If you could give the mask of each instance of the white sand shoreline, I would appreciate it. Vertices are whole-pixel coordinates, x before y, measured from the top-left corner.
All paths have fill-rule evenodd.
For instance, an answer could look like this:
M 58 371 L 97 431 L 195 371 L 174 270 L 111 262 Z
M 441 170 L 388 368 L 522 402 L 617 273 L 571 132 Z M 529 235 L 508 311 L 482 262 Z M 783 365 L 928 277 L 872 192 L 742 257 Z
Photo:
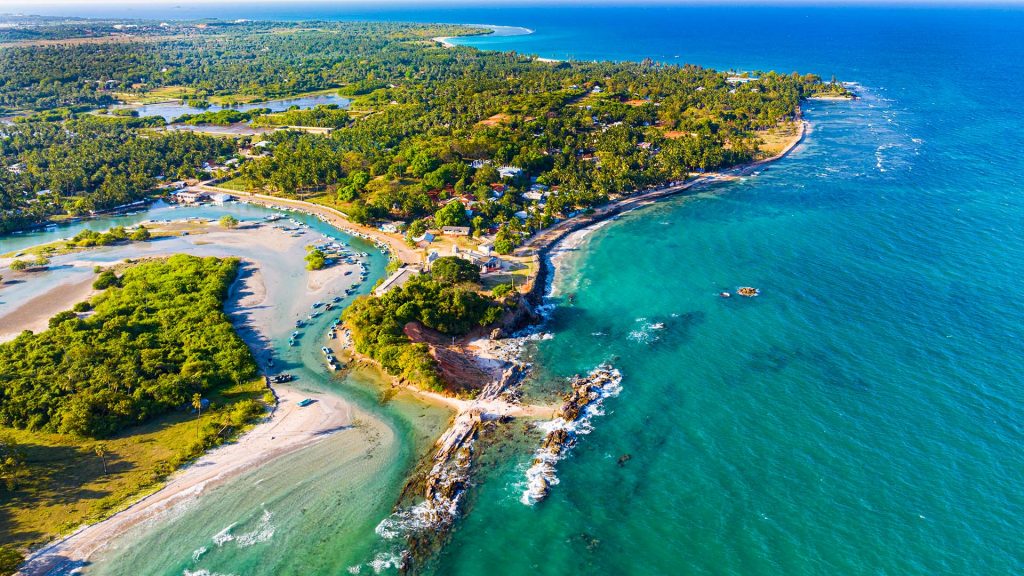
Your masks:
M 189 502 L 204 493 L 272 460 L 324 440 L 332 434 L 347 429 L 353 422 L 352 408 L 338 396 L 301 391 L 291 386 L 278 384 L 272 388 L 279 402 L 266 418 L 234 442 L 214 449 L 173 474 L 162 487 L 101 522 L 85 526 L 31 554 L 20 574 L 49 574 L 85 562 L 115 539 L 141 523 L 156 519 L 180 504 Z M 250 258 L 241 257 L 246 266 L 251 266 L 251 271 L 244 270 L 231 288 L 231 295 L 225 309 L 235 323 L 237 332 L 255 353 L 271 338 L 272 312 L 279 307 L 294 306 L 309 307 L 305 301 L 316 297 L 332 282 L 337 282 L 344 275 L 344 265 L 324 270 L 315 283 L 310 279 L 304 282 L 306 295 L 297 302 L 280 301 L 285 295 L 268 290 L 266 266 Z M 203 246 L 214 244 L 226 246 L 239 242 L 269 249 L 282 243 L 276 231 L 266 225 L 234 230 L 214 229 L 207 233 L 188 237 Z M 305 398 L 316 400 L 312 405 L 300 409 L 296 403 Z M 301 256 L 305 240 L 295 241 Z

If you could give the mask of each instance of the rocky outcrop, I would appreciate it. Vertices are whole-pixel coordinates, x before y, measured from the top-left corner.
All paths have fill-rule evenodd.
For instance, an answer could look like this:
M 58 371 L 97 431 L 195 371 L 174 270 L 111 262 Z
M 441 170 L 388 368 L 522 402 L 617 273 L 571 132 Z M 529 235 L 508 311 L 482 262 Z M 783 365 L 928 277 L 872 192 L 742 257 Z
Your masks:
M 605 398 L 616 395 L 619 391 L 622 377 L 618 370 L 607 364 L 603 364 L 586 376 L 576 376 L 572 378 L 570 391 L 566 394 L 564 403 L 553 420 L 546 425 L 547 432 L 527 473 L 527 487 L 521 499 L 524 504 L 531 505 L 546 498 L 552 486 L 558 483 L 555 466 L 576 443 L 579 435 L 589 433 L 591 429 L 590 419 L 599 413 Z
M 428 471 L 411 479 L 403 491 L 406 498 L 415 494 L 422 494 L 422 501 L 410 507 L 399 507 L 384 529 L 378 531 L 394 537 L 404 537 L 406 544 L 401 563 L 402 571 L 407 573 L 413 571 L 423 559 L 429 558 L 446 540 L 458 517 L 463 498 L 471 482 L 475 450 L 474 444 L 486 422 L 500 421 L 502 417 L 487 413 L 480 407 L 459 412 L 448 430 L 439 439 Z M 480 389 L 477 399 L 478 406 L 487 406 L 490 401 L 504 401 L 523 377 L 524 367 L 513 363 L 503 371 L 500 378 L 495 379 Z M 391 527 L 399 525 L 403 528 L 392 534 Z

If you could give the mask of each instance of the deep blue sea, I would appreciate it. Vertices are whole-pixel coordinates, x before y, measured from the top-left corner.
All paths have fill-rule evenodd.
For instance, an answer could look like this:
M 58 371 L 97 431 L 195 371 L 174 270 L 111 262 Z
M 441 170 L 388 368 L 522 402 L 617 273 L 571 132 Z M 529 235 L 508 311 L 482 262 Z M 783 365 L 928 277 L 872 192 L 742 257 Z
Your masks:
M 727 6 L 412 8 L 252 5 L 122 8 L 117 14 L 141 17 L 355 18 L 500 24 L 530 28 L 534 34 L 468 40 L 480 48 L 523 51 L 560 59 L 651 59 L 729 69 L 814 72 L 852 82 L 862 98 L 854 102 L 815 102 L 804 107 L 813 129 L 798 150 L 759 175 L 637 211 L 597 231 L 569 260 L 556 282 L 560 294 L 576 293 L 575 304 L 557 295 L 549 334 L 536 348 L 537 376 L 530 384 L 533 396 L 547 399 L 571 375 L 610 360 L 625 374 L 621 389 L 559 469 L 559 481 L 548 500 L 532 507 L 519 503 L 531 447 L 516 449 L 480 477 L 470 499 L 469 513 L 430 571 L 439 574 L 636 574 L 785 575 L 1024 574 L 1024 211 L 1024 8 Z M 252 574 L 289 573 L 289 547 L 266 545 L 248 553 L 267 558 L 272 573 L 251 562 Z M 746 284 L 763 290 L 757 299 L 720 299 L 715 294 Z

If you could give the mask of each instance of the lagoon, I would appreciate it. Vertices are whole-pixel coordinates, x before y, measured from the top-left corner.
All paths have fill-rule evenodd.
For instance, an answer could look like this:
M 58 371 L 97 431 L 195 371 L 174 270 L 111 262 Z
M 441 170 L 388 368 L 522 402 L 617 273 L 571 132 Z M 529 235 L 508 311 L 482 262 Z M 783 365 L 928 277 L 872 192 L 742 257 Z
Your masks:
M 317 94 L 310 95 L 227 106 L 223 106 L 212 104 L 206 107 L 198 107 L 189 105 L 181 101 L 175 101 L 138 105 L 123 105 L 111 107 L 115 109 L 125 108 L 137 111 L 140 117 L 159 116 L 170 122 L 186 114 L 199 114 L 205 112 L 214 112 L 227 109 L 242 111 L 247 111 L 260 108 L 267 108 L 274 112 L 284 111 L 294 106 L 300 109 L 311 109 L 319 105 L 336 105 L 341 108 L 347 108 L 351 101 L 347 98 L 334 94 Z

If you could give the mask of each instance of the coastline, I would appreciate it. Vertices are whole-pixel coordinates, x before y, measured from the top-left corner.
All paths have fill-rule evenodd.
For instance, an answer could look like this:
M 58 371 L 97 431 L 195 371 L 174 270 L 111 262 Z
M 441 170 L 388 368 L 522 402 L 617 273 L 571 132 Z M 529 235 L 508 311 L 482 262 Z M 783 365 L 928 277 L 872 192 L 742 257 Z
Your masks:
M 125 503 L 122 509 L 98 522 L 87 524 L 29 554 L 19 574 L 41 574 L 60 573 L 85 564 L 95 554 L 139 524 L 157 519 L 177 506 L 187 504 L 203 494 L 271 461 L 317 443 L 354 425 L 353 407 L 340 397 L 324 392 L 311 392 L 285 384 L 267 385 L 277 401 L 262 419 L 233 441 L 211 450 L 171 474 L 163 483 L 147 494 Z M 230 288 L 224 309 L 231 319 L 237 334 L 246 343 L 264 371 L 263 356 L 269 348 L 272 327 L 281 323 L 274 316 L 277 309 L 294 305 L 296 309 L 307 310 L 309 300 L 324 298 L 325 280 L 345 278 L 343 265 L 329 269 L 315 283 L 310 275 L 302 285 L 302 297 L 290 298 L 268 282 L 283 275 L 279 259 L 263 263 L 237 255 L 242 261 L 242 268 Z M 217 245 L 219 250 L 230 252 L 233 246 L 247 245 L 259 251 L 280 248 L 282 241 L 271 227 L 260 224 L 228 230 L 214 228 L 208 232 L 185 237 L 204 254 L 209 251 L 205 246 Z M 295 262 L 301 262 L 303 240 L 289 239 L 285 241 Z M 302 409 L 296 404 L 305 397 L 316 401 Z M 151 249 L 158 251 L 164 247 L 150 244 Z M 91 288 L 92 276 L 85 285 Z
M 88 525 L 32 554 L 24 567 L 24 573 L 46 573 L 83 562 L 116 538 L 140 523 L 157 517 L 179 503 L 191 500 L 207 490 L 226 483 L 246 471 L 303 447 L 351 425 L 350 409 L 338 398 L 316 397 L 315 410 L 297 410 L 295 404 L 301 397 L 297 391 L 286 386 L 274 388 L 279 404 L 267 419 L 245 434 L 236 442 L 211 451 L 187 467 L 177 471 L 163 487 L 99 523 Z M 577 249 L 593 231 L 609 223 L 614 216 L 639 208 L 707 183 L 732 180 L 749 173 L 758 167 L 786 156 L 802 141 L 806 133 L 806 122 L 800 120 L 800 131 L 779 154 L 720 172 L 705 174 L 687 182 L 663 187 L 614 201 L 591 214 L 566 220 L 532 237 L 519 250 L 533 255 L 540 262 L 526 299 L 542 299 L 550 290 L 549 274 L 552 279 L 568 252 Z M 453 426 L 438 440 L 433 477 L 439 479 L 456 464 L 449 458 L 457 449 L 471 446 L 472 436 L 460 432 L 474 429 L 483 421 L 514 416 L 540 418 L 555 414 L 556 407 L 512 404 L 497 396 L 519 376 L 505 375 L 476 400 L 465 400 L 417 390 L 413 391 L 423 400 L 446 405 L 457 412 Z M 210 186 L 203 186 L 246 201 L 279 207 L 300 208 L 341 229 L 398 249 L 393 251 L 403 260 L 412 260 L 419 255 L 397 240 L 368 227 L 354 225 L 339 210 L 308 202 L 255 194 L 247 195 Z M 258 301 L 257 308 L 268 299 L 260 273 L 247 276 L 255 285 L 249 289 L 250 299 Z M 435 512 L 460 500 L 461 490 L 448 489 L 444 498 L 437 492 L 431 502 Z M 252 338 L 264 337 L 257 328 L 244 337 L 254 351 L 260 344 Z M 455 518 L 441 514 L 441 525 L 450 528 Z M 486 358 L 486 350 L 469 353 L 475 358 Z
M 350 428 L 353 420 L 350 407 L 337 397 L 311 394 L 282 386 L 275 389 L 278 404 L 269 417 L 245 433 L 235 442 L 216 448 L 173 474 L 162 487 L 100 522 L 83 526 L 72 533 L 35 551 L 28 557 L 18 574 L 43 574 L 60 573 L 88 563 L 88 559 L 134 527 L 169 512 L 176 506 L 186 503 L 219 486 L 226 484 L 243 473 L 261 466 L 277 458 L 318 442 L 335 432 Z M 298 408 L 296 402 L 307 397 L 315 399 L 315 404 L 305 408 Z
M 527 299 L 534 305 L 541 305 L 545 297 L 549 296 L 554 275 L 567 254 L 579 248 L 591 232 L 598 229 L 614 217 L 677 195 L 697 187 L 713 183 L 734 181 L 753 172 L 759 168 L 788 156 L 805 138 L 809 130 L 809 123 L 798 116 L 800 130 L 777 154 L 718 172 L 705 173 L 691 180 L 659 187 L 640 194 L 620 198 L 595 209 L 593 213 L 567 219 L 534 235 L 515 250 L 515 255 L 534 258 L 536 273 L 526 294 Z
M 437 36 L 430 39 L 438 43 L 445 48 L 454 48 L 460 46 L 449 41 L 455 38 L 479 36 L 509 36 L 528 35 L 536 32 L 532 29 L 516 26 L 506 26 L 491 24 L 462 24 L 460 26 L 490 29 L 492 31 L 487 34 L 469 34 L 450 36 Z M 512 29 L 523 31 L 517 34 L 498 34 L 503 30 L 514 30 Z

